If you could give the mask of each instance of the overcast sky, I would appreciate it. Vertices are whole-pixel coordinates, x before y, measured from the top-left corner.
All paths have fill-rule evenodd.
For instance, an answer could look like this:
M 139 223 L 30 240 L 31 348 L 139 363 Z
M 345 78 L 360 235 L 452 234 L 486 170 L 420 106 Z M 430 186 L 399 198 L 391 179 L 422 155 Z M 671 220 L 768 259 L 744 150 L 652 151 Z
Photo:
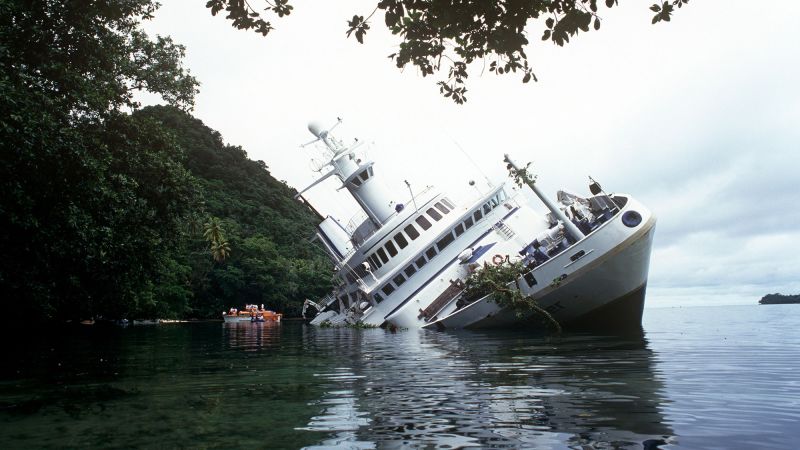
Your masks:
M 145 29 L 154 34 L 168 35 L 188 48 L 185 64 L 201 83 L 194 115 L 222 134 L 227 143 L 243 146 L 251 158 L 265 160 L 273 175 L 299 190 L 316 179 L 308 164 L 314 150 L 298 148 L 312 138 L 305 127 L 311 119 L 331 124 L 341 116 L 340 137 L 366 140 L 369 157 L 376 161 L 376 171 L 391 189 L 405 191 L 404 178 L 417 190 L 431 183 L 458 199 L 471 194 L 467 180 L 504 179 L 503 152 L 522 162 L 533 161 L 542 188 L 554 195 L 559 187 L 584 194 L 588 174 L 610 191 L 631 193 L 659 216 L 648 289 L 648 307 L 754 303 L 767 292 L 800 293 L 800 197 L 796 180 L 800 161 L 800 27 L 796 26 L 800 1 L 773 1 L 763 6 L 744 0 L 694 1 L 676 12 L 671 22 L 651 26 L 648 2 L 622 0 L 619 8 L 601 9 L 602 30 L 581 34 L 564 48 L 540 41 L 541 29 L 530 28 L 528 54 L 540 82 L 522 85 L 519 78 L 481 73 L 481 64 L 471 68 L 467 105 L 459 106 L 440 96 L 433 77 L 422 78 L 413 67 L 400 72 L 386 56 L 396 51 L 399 40 L 384 29 L 382 15 L 376 14 L 364 46 L 345 37 L 346 20 L 354 14 L 369 15 L 377 0 L 347 2 L 295 0 L 292 15 L 272 22 L 276 28 L 268 37 L 233 29 L 222 16 L 212 17 L 201 0 L 168 0 Z M 308 196 L 323 213 L 333 214 L 347 222 L 353 204 L 329 200 L 334 183 L 324 183 Z

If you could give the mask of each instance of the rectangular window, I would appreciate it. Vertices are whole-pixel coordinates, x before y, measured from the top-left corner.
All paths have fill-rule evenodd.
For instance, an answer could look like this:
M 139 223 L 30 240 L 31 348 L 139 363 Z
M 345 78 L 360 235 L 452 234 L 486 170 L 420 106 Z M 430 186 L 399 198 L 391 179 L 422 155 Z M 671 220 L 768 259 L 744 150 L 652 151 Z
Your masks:
M 376 303 L 380 303 L 383 301 L 383 297 L 378 293 L 375 293 L 373 296 L 374 299 Z
M 532 270 L 524 275 L 524 278 L 529 286 L 530 287 L 532 287 L 537 284 L 537 281 L 534 276 L 533 277 Z
M 393 278 L 394 283 L 398 286 L 402 285 L 406 280 L 403 274 L 399 274 Z
M 354 177 L 351 181 L 351 183 L 357 187 L 361 185 L 361 180 L 358 179 L 358 177 Z
M 483 210 L 484 214 L 488 214 L 491 210 L 492 209 L 489 203 L 487 203 L 483 205 Z
M 460 224 L 455 227 L 455 232 L 456 236 L 459 236 L 464 233 L 465 230 L 463 224 Z
M 427 230 L 431 227 L 431 223 L 423 216 L 420 216 L 416 218 L 416 223 L 420 225 L 423 229 L 423 230 Z
M 374 255 L 376 254 L 373 254 L 369 256 L 369 260 L 372 264 L 375 269 L 379 268 L 383 265 L 382 264 L 379 259 Z
M 404 230 L 412 240 L 415 240 L 420 234 L 412 224 L 410 224 L 404 228 Z
M 404 269 L 404 274 L 405 272 L 406 276 L 410 278 L 416 271 L 416 269 L 413 264 L 411 265 L 410 265 Z
M 454 239 L 452 232 L 446 235 L 441 239 L 437 242 L 437 248 L 438 248 L 440 252 L 445 248 L 451 243 L 453 242 L 455 238 Z
M 387 241 L 385 245 L 385 247 L 388 251 L 390 256 L 392 257 L 396 256 L 398 252 L 392 241 Z
M 442 215 L 438 213 L 435 209 L 431 208 L 430 208 L 426 211 L 428 215 L 436 221 L 439 221 L 442 217 Z
M 570 257 L 570 260 L 574 262 L 581 258 L 586 254 L 584 250 L 580 250 L 580 251 Z
M 435 248 L 434 247 L 430 247 L 426 252 L 427 259 L 430 260 L 434 257 L 436 256 L 437 252 Z
M 415 262 L 417 268 L 422 268 L 427 262 L 427 261 L 424 256 L 420 256 Z
M 480 210 L 476 210 L 473 216 L 475 220 L 475 222 L 477 222 L 481 220 L 483 216 L 481 210 L 479 209 Z
M 394 286 L 390 283 L 388 283 L 381 289 L 384 294 L 388 297 L 391 293 L 395 291 L 395 290 Z
M 387 263 L 389 258 L 388 257 L 382 247 L 377 250 L 377 253 L 383 263 Z
M 408 244 L 408 243 L 405 237 L 402 233 L 397 233 L 394 237 L 395 242 L 397 243 L 400 249 L 401 249 L 405 248 Z
M 453 204 L 446 198 L 443 198 L 442 201 L 444 204 L 452 210 L 456 209 L 455 208 Z
M 473 225 L 474 224 L 473 219 L 471 216 L 464 221 L 465 227 L 467 229 L 471 228 Z
M 449 209 L 446 206 L 439 202 L 437 202 L 433 205 L 443 214 L 445 214 L 449 213 Z
M 359 177 L 364 181 L 366 181 L 369 177 L 369 175 L 366 169 L 359 174 Z

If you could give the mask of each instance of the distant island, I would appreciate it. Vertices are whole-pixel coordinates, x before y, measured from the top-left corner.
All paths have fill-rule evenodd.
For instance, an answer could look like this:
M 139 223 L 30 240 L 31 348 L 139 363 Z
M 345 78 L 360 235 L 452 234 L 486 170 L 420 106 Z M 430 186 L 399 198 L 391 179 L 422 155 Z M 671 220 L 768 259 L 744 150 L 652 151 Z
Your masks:
M 800 303 L 800 295 L 791 295 L 773 294 L 769 294 L 762 297 L 758 304 L 791 304 Z

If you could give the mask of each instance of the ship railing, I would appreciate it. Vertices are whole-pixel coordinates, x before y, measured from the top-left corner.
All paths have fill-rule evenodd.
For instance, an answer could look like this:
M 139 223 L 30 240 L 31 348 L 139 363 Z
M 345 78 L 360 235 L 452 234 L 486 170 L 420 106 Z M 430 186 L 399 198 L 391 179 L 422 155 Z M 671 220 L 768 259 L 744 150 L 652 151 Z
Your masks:
M 319 304 L 324 308 L 328 306 L 334 301 L 336 300 L 336 297 L 332 294 L 334 293 L 328 293 L 328 294 L 317 302 Z
M 350 218 L 345 228 L 347 232 L 351 237 L 356 230 L 364 221 L 368 219 L 368 215 L 362 210 L 360 210 Z

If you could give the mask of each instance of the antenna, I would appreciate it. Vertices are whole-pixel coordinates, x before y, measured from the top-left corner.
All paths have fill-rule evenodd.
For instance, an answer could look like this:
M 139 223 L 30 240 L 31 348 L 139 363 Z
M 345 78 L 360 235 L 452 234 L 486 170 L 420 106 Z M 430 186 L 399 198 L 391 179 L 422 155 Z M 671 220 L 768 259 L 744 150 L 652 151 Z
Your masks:
M 404 180 L 404 181 L 408 188 L 411 195 L 411 198 L 415 208 L 415 211 L 418 211 L 418 207 L 416 203 L 414 194 L 409 182 L 406 180 Z
M 493 187 L 493 184 L 477 163 L 473 160 L 470 156 L 453 137 L 448 134 L 448 136 L 462 153 L 483 177 L 490 188 Z

